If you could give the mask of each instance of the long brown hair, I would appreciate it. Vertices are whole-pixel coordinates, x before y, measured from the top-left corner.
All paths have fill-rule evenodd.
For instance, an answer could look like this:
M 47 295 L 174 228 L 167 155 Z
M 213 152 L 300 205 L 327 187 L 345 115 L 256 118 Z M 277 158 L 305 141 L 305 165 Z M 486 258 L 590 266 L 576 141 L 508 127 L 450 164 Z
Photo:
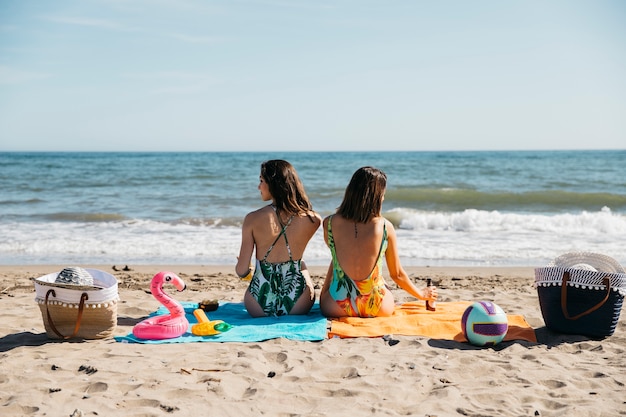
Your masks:
M 351 221 L 363 223 L 367 222 L 371 216 L 379 216 L 382 211 L 382 205 L 384 194 L 386 189 L 387 175 L 381 170 L 370 166 L 366 166 L 358 169 L 353 175 L 345 191 L 345 195 L 341 204 L 337 211 L 338 214 Z
M 292 215 L 297 215 L 301 213 L 307 213 L 311 218 L 310 213 L 313 209 L 302 183 L 294 167 L 288 162 L 284 160 L 269 160 L 261 163 L 261 176 L 268 185 L 269 191 L 273 198 L 277 212 L 283 212 Z

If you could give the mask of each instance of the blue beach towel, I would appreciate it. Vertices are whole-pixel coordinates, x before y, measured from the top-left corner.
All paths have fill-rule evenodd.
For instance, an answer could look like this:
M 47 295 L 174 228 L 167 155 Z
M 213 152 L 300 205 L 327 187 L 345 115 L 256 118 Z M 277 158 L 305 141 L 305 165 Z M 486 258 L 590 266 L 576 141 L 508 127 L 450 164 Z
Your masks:
M 230 330 L 213 336 L 196 336 L 191 333 L 191 325 L 198 322 L 192 312 L 197 308 L 198 303 L 188 302 L 182 302 L 190 327 L 186 333 L 177 338 L 160 340 L 150 340 L 138 339 L 131 333 L 125 336 L 115 336 L 116 341 L 124 343 L 140 343 L 151 344 L 174 343 L 207 342 L 257 342 L 277 338 L 283 338 L 301 341 L 319 341 L 327 338 L 327 320 L 321 313 L 318 302 L 316 302 L 308 315 L 293 315 L 277 317 L 252 318 L 247 312 L 243 303 L 228 303 L 220 304 L 218 310 L 206 313 L 210 320 L 221 320 L 233 326 Z M 150 316 L 165 314 L 169 313 L 163 306 Z

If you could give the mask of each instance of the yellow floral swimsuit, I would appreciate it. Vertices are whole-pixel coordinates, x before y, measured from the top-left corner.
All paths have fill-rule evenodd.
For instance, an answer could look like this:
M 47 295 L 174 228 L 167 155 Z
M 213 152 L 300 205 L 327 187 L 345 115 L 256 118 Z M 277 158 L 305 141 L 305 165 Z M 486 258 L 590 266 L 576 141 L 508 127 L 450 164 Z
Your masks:
M 328 222 L 328 241 L 331 252 L 333 265 L 333 278 L 329 287 L 329 294 L 346 313 L 347 315 L 355 317 L 375 317 L 379 312 L 386 290 L 385 283 L 382 273 L 382 262 L 388 243 L 386 227 L 384 226 L 382 240 L 377 261 L 369 275 L 366 279 L 359 281 L 355 281 L 346 275 L 339 263 L 337 259 L 334 240 L 332 232 L 332 215 Z

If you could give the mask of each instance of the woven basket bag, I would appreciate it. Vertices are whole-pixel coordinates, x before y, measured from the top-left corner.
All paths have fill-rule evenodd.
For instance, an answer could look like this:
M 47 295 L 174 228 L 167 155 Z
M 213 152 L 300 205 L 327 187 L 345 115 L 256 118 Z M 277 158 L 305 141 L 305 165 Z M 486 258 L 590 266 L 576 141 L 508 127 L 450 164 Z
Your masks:
M 57 282 L 57 278 L 60 273 L 52 273 L 41 277 L 35 280 L 36 301 L 39 306 L 47 336 L 53 339 L 100 339 L 113 336 L 117 323 L 117 305 L 119 300 L 117 280 L 111 274 L 95 269 L 85 269 L 93 278 L 93 285 L 84 285 L 71 283 Z
M 615 260 L 605 255 L 585 252 L 574 252 L 559 256 L 546 267 L 535 269 L 535 284 L 543 317 L 547 328 L 560 333 L 583 335 L 594 338 L 604 338 L 613 334 L 618 322 L 626 290 L 626 275 L 622 266 Z

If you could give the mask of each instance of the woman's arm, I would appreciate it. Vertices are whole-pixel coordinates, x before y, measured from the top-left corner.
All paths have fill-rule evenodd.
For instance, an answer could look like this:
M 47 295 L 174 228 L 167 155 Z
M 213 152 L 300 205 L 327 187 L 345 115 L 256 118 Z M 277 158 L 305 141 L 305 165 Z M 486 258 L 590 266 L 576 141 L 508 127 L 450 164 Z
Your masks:
M 397 247 L 397 238 L 395 229 L 391 223 L 385 219 L 388 237 L 388 247 L 386 253 L 386 262 L 390 276 L 398 286 L 413 296 L 421 300 L 428 300 L 435 301 L 437 297 L 437 291 L 435 287 L 427 287 L 421 290 L 416 287 L 410 279 L 401 264 Z
M 246 277 L 250 271 L 250 265 L 252 256 L 254 249 L 254 240 L 251 215 L 249 213 L 245 218 L 242 227 L 242 237 L 240 251 L 235 269 L 236 272 L 239 277 Z

